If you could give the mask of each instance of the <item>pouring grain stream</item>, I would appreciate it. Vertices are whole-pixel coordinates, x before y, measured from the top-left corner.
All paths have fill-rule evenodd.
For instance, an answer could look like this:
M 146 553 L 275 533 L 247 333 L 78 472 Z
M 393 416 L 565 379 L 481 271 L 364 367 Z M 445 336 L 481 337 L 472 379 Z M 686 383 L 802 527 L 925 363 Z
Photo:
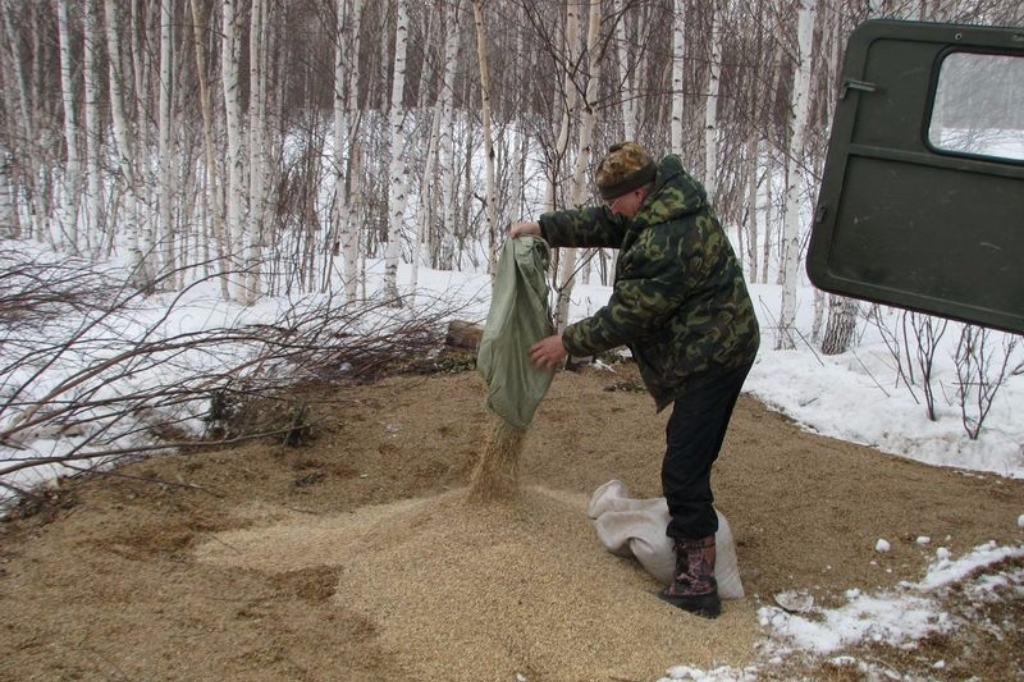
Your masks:
M 514 427 L 503 421 L 498 421 L 491 432 L 490 438 L 476 465 L 471 477 L 467 498 L 469 502 L 476 503 L 510 500 L 516 498 L 519 492 L 519 460 L 527 429 Z

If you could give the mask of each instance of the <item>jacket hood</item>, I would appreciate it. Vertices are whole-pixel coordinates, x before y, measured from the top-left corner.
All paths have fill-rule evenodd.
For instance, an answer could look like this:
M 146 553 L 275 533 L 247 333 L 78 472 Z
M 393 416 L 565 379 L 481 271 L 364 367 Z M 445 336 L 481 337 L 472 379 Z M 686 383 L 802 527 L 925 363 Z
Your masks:
M 650 225 L 660 224 L 699 211 L 707 205 L 706 190 L 686 172 L 678 155 L 667 155 L 659 164 L 653 190 L 641 207 L 633 221 Z

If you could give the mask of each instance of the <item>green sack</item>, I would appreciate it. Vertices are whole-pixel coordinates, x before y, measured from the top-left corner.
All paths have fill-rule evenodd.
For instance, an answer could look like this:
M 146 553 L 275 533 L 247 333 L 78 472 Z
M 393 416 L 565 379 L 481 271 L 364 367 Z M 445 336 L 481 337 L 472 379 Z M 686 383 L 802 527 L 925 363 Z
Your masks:
M 550 250 L 547 242 L 538 237 L 523 236 L 506 241 L 499 258 L 497 275 L 493 284 L 491 305 L 478 352 L 477 366 L 488 386 L 487 406 L 513 428 L 526 428 L 531 423 L 535 410 L 548 390 L 553 376 L 551 372 L 533 367 L 529 361 L 528 350 L 532 344 L 554 333 L 548 303 L 547 271 L 550 260 Z

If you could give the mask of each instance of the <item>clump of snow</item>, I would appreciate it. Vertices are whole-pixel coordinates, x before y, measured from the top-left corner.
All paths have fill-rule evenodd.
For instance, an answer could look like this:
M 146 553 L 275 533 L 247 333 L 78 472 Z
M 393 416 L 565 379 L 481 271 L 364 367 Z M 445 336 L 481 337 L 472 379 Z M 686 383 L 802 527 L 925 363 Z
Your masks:
M 921 591 L 927 592 L 949 584 L 961 581 L 977 569 L 1008 559 L 1024 556 L 1024 545 L 1015 547 L 999 546 L 994 542 L 990 542 L 975 548 L 972 552 L 957 560 L 952 559 L 948 550 L 941 548 L 936 554 L 936 560 L 932 565 L 926 577 L 920 582 L 911 586 Z
M 878 596 L 862 594 L 842 607 L 830 610 L 822 610 L 808 617 L 788 613 L 773 607 L 764 607 L 759 610 L 759 620 L 763 626 L 771 629 L 776 636 L 796 648 L 820 654 L 828 654 L 858 642 L 884 642 L 901 645 L 910 640 L 917 640 L 931 633 L 949 631 L 951 624 L 944 614 L 937 612 L 933 601 L 925 597 L 908 593 L 900 595 L 883 594 Z
M 791 647 L 820 654 L 829 654 L 859 642 L 887 643 L 896 646 L 908 646 L 930 634 L 950 632 L 957 624 L 943 611 L 934 591 L 940 587 L 961 581 L 977 570 L 1010 558 L 1024 556 L 1024 547 L 1000 547 L 988 542 L 957 560 L 951 559 L 948 551 L 940 552 L 924 578 L 918 583 L 901 583 L 898 590 L 874 595 L 851 589 L 846 594 L 849 603 L 835 609 L 816 609 L 808 616 L 790 613 L 775 607 L 762 607 L 758 613 L 762 626 L 771 631 L 773 636 Z M 994 584 L 1003 584 L 1010 579 L 1003 576 Z
M 680 680 L 694 682 L 755 682 L 758 678 L 756 669 L 752 668 L 739 670 L 728 667 L 721 667 L 706 671 L 688 666 L 675 666 L 666 672 L 667 676 L 658 682 L 666 682 Z

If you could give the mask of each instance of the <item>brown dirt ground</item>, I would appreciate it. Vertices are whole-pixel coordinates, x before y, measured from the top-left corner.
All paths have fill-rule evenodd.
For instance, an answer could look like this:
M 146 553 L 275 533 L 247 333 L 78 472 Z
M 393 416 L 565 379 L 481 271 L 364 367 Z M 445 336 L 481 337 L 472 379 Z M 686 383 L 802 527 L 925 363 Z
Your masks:
M 519 465 L 525 491 L 517 503 L 470 506 L 461 496 L 493 422 L 483 406 L 483 384 L 475 372 L 399 377 L 337 391 L 314 407 L 313 440 L 301 448 L 266 442 L 137 462 L 109 475 L 66 481 L 48 509 L 0 524 L 0 682 L 85 680 L 258 682 L 410 680 L 538 681 L 655 679 L 671 666 L 757 665 L 757 609 L 783 590 L 807 590 L 821 604 L 838 605 L 852 586 L 871 591 L 921 579 L 939 543 L 957 555 L 985 542 L 1017 543 L 1023 536 L 1015 521 L 1024 508 L 1024 481 L 930 467 L 807 433 L 748 396 L 742 397 L 715 474 L 717 502 L 733 529 L 747 598 L 727 603 L 722 617 L 712 622 L 677 611 L 650 596 L 658 587 L 635 564 L 601 550 L 584 511 L 592 490 L 612 478 L 622 479 L 636 497 L 657 496 L 666 414 L 658 416 L 627 365 L 613 374 L 595 369 L 558 374 L 527 438 Z M 861 652 L 895 670 L 925 670 L 931 679 L 1011 680 L 1024 669 L 1023 609 L 1019 597 L 988 616 L 1012 624 L 999 637 L 979 631 L 932 639 L 914 654 L 890 650 Z M 762 679 L 861 680 L 855 669 L 814 660 L 762 668 Z M 878 537 L 893 543 L 886 555 L 873 550 Z M 935 539 L 928 549 L 914 542 L 922 534 Z M 939 658 L 948 662 L 940 671 L 927 666 Z

